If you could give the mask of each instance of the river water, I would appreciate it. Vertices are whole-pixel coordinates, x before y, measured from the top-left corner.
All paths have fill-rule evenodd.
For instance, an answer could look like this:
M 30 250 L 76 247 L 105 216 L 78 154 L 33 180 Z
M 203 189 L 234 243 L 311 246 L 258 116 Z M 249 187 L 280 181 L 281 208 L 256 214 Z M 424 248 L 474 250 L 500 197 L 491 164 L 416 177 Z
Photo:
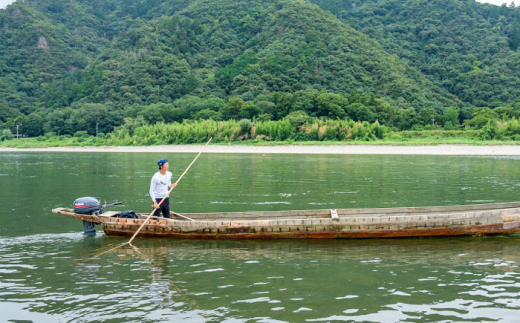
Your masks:
M 127 247 L 99 255 L 128 238 L 108 237 L 100 232 L 94 237 L 82 237 L 82 222 L 50 213 L 53 207 L 70 207 L 75 197 L 96 196 L 107 202 L 121 201 L 125 204 L 113 210 L 150 211 L 151 201 L 147 195 L 150 180 L 162 155 L 149 153 L 0 153 L 0 322 L 340 322 L 344 321 L 359 322 L 518 322 L 520 315 L 520 236 L 414 239 L 358 240 L 314 240 L 246 241 L 175 240 L 136 238 L 133 248 Z M 520 157 L 383 156 L 203 154 L 173 192 L 172 209 L 180 213 L 198 212 L 446 205 L 518 201 L 520 193 Z M 196 154 L 169 154 L 170 170 L 178 177 Z

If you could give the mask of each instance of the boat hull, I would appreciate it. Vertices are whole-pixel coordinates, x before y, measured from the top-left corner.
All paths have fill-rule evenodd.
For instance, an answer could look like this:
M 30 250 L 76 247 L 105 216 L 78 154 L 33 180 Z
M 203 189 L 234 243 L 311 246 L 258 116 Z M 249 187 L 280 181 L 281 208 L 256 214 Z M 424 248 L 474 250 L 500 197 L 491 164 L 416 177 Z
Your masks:
M 321 232 L 299 233 L 241 233 L 239 234 L 229 233 L 207 234 L 166 232 L 162 233 L 149 232 L 139 233 L 139 237 L 172 238 L 213 239 L 341 239 L 396 238 L 428 237 L 467 236 L 480 236 L 503 235 L 515 234 L 520 232 L 520 222 L 518 222 L 514 229 L 506 229 L 499 225 L 495 225 L 481 226 L 477 228 L 462 228 L 458 230 L 448 229 L 412 230 L 402 230 L 398 231 L 392 230 L 365 230 L 357 232 Z M 136 231 L 128 231 L 120 229 L 110 229 L 104 228 L 105 234 L 116 236 L 132 236 Z
M 363 229 L 363 225 L 354 229 L 350 226 L 340 228 L 336 227 L 328 228 L 322 224 L 320 227 L 308 227 L 302 228 L 298 227 L 281 229 L 267 226 L 258 230 L 252 227 L 230 228 L 223 226 L 216 230 L 209 230 L 210 224 L 205 228 L 194 231 L 189 230 L 184 231 L 179 227 L 167 228 L 156 225 L 146 225 L 138 235 L 142 237 L 188 238 L 203 239 L 350 239 L 383 238 L 426 237 L 455 236 L 478 236 L 515 234 L 520 232 L 520 221 L 504 223 L 499 223 L 484 225 L 473 225 L 453 227 L 425 228 L 411 228 L 397 229 L 383 228 Z M 103 223 L 102 227 L 106 235 L 125 236 L 132 236 L 140 225 L 121 223 L 117 224 Z
M 139 233 L 140 237 L 190 238 L 205 239 L 332 239 L 391 238 L 416 237 L 505 235 L 520 233 L 520 202 L 478 205 L 410 208 L 365 209 L 319 210 L 266 212 L 208 213 L 187 214 L 189 221 L 182 218 L 170 219 L 154 217 L 146 223 Z M 125 219 L 113 217 L 113 213 L 92 216 L 91 221 L 100 224 L 106 235 L 129 236 L 134 234 L 145 220 L 148 214 L 139 214 L 140 219 Z M 56 209 L 52 212 L 88 221 L 85 215 L 77 216 L 68 209 Z

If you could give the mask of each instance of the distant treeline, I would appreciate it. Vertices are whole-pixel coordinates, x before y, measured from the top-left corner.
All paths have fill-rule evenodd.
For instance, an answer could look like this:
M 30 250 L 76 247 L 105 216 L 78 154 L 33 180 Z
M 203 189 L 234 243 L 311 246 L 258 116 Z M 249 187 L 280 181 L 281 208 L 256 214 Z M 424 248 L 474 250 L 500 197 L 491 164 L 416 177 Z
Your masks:
M 55 135 L 73 135 L 79 131 L 91 135 L 112 133 L 114 129 L 165 123 L 181 123 L 185 120 L 210 120 L 219 121 L 248 119 L 257 122 L 273 121 L 300 116 L 306 121 L 312 119 L 348 120 L 380 124 L 395 130 L 416 130 L 442 128 L 449 130 L 469 127 L 479 129 L 494 120 L 507 120 L 520 117 L 520 100 L 503 107 L 489 108 L 466 108 L 447 107 L 441 112 L 431 108 L 424 108 L 419 111 L 412 107 L 405 109 L 397 107 L 372 95 L 358 94 L 353 91 L 348 95 L 312 90 L 305 90 L 289 94 L 285 93 L 261 94 L 251 101 L 245 101 L 237 97 L 225 101 L 217 97 L 210 96 L 204 99 L 198 97 L 187 95 L 169 104 L 160 103 L 148 105 L 134 105 L 121 109 L 113 105 L 94 103 L 76 103 L 66 108 L 34 112 L 26 116 L 20 112 L 16 117 L 3 118 L 0 113 L 0 129 L 6 129 L 27 137 L 36 137 L 49 133 Z
M 170 104 L 134 105 L 122 110 L 107 105 L 88 103 L 77 106 L 45 112 L 34 112 L 27 116 L 21 114 L 15 118 L 8 118 L 7 122 L 0 124 L 0 140 L 11 140 L 18 124 L 18 133 L 26 137 L 38 137 L 44 140 L 59 136 L 83 138 L 96 135 L 108 145 L 144 145 L 205 142 L 212 135 L 217 143 L 246 140 L 283 141 L 291 140 L 298 141 L 360 140 L 367 141 L 383 139 L 393 132 L 395 140 L 407 135 L 395 135 L 398 131 L 451 130 L 473 131 L 471 136 L 484 140 L 493 139 L 520 140 L 520 100 L 507 106 L 491 109 L 486 107 L 461 109 L 454 107 L 446 107 L 441 114 L 432 108 L 424 108 L 418 112 L 413 107 L 406 109 L 398 108 L 373 96 L 359 95 L 354 92 L 346 95 L 306 90 L 290 94 L 259 95 L 255 100 L 246 102 L 239 98 L 232 98 L 226 102 L 216 97 L 203 99 L 188 95 Z

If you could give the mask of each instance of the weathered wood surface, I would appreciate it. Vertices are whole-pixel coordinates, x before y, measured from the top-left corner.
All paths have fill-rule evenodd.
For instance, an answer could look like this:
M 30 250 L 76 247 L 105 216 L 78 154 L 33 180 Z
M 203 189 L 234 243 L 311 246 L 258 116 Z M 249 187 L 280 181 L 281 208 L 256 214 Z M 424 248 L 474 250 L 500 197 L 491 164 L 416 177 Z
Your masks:
M 95 223 L 100 225 L 100 222 L 99 217 L 95 215 L 91 215 L 79 214 L 73 212 L 73 210 L 65 208 L 57 208 L 52 210 L 52 212 L 58 214 L 77 219 Z
M 433 207 L 403 208 L 355 209 L 322 210 L 263 212 L 210 213 L 201 213 L 185 214 L 196 221 L 190 221 L 153 217 L 143 228 L 140 235 L 153 237 L 250 239 L 287 238 L 378 238 L 401 237 L 484 235 L 511 234 L 520 232 L 520 202 L 477 205 Z M 133 235 L 149 214 L 138 214 L 142 219 L 120 219 L 103 214 L 97 218 L 101 226 L 107 235 Z M 61 215 L 84 219 L 73 214 L 67 214 L 66 209 L 57 209 Z

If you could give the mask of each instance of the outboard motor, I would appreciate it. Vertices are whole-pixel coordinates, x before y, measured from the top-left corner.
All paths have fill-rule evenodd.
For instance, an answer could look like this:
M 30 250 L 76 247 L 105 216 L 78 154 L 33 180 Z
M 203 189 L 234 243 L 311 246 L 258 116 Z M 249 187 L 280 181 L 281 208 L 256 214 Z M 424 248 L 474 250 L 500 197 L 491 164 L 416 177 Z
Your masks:
M 83 197 L 75 200 L 73 205 L 74 209 L 74 213 L 81 214 L 99 214 L 101 210 L 101 205 L 100 200 L 99 198 L 89 197 Z
M 83 197 L 75 200 L 73 206 L 74 213 L 81 214 L 98 215 L 103 213 L 103 208 L 121 204 L 123 203 L 118 202 L 102 206 L 99 198 L 91 197 Z M 95 236 L 96 232 L 93 222 L 83 220 L 84 231 L 83 235 L 88 236 Z

